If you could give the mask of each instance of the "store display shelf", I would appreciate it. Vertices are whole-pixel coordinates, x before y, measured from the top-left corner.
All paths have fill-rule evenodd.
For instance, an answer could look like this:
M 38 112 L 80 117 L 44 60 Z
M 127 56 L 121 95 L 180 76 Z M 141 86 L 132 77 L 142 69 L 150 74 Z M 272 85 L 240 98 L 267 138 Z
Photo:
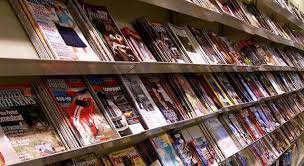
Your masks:
M 285 122 L 286 123 L 281 124 L 274 129 L 268 133 L 267 133 L 256 140 L 252 142 L 246 146 L 242 148 L 237 152 L 232 155 L 231 156 L 224 159 L 223 159 L 222 163 L 223 162 L 228 159 L 232 156 L 242 151 L 255 144 L 255 143 L 269 135 L 275 131 L 281 128 L 281 127 L 289 122 L 302 113 L 303 113 L 303 111 L 293 116 L 292 118 Z
M 296 43 L 291 40 L 285 39 L 263 28 L 258 28 L 248 24 L 236 18 L 226 14 L 218 13 L 216 12 L 186 1 L 187 0 L 165 0 L 167 1 L 161 0 L 136 0 L 138 1 L 146 3 L 152 5 L 167 9 L 183 14 L 194 17 L 199 19 L 206 20 L 212 22 L 217 22 L 236 29 L 243 31 L 252 35 L 256 35 L 262 37 L 271 41 L 303 50 L 303 45 Z
M 184 128 L 188 126 L 192 126 L 206 119 L 218 116 L 219 114 L 228 113 L 228 112 L 243 108 L 248 107 L 263 101 L 270 100 L 277 98 L 281 96 L 290 94 L 298 92 L 304 89 L 304 87 L 300 89 L 288 92 L 274 96 L 262 98 L 257 101 L 246 103 L 230 106 L 224 107 L 215 112 L 205 115 L 200 116 L 190 119 L 180 121 L 176 123 L 170 124 L 156 128 L 147 130 L 141 133 L 136 134 L 120 138 L 107 142 L 103 143 L 95 144 L 64 152 L 58 153 L 44 157 L 39 158 L 27 161 L 14 164 L 14 166 L 31 166 L 35 165 L 36 166 L 45 165 L 79 156 L 84 152 L 86 153 L 106 154 L 113 151 L 136 144 L 146 139 L 166 132 L 170 130 L 179 130 Z
M 294 24 L 295 25 L 304 30 L 304 22 L 303 22 L 294 15 L 287 9 L 282 7 L 277 3 L 273 0 L 259 0 L 258 3 L 261 3 L 267 6 L 276 13 L 283 17 L 284 17 Z
M 209 64 L 192 64 L 180 63 L 158 62 L 101 62 L 79 61 L 46 60 L 34 59 L 20 59 L 0 58 L 0 64 L 1 68 L 0 72 L 0 76 L 32 76 L 55 75 L 83 75 L 106 74 L 136 74 L 159 73 L 195 73 L 218 72 L 246 72 L 269 71 L 304 71 L 304 69 L 295 67 L 285 66 L 262 65 L 260 66 L 236 65 L 230 64 L 219 64 L 215 65 Z

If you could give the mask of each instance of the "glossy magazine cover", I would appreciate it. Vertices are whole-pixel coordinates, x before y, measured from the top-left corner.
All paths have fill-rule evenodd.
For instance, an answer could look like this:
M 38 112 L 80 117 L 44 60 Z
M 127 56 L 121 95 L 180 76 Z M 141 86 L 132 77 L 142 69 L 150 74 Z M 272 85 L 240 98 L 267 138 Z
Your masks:
M 106 7 L 101 6 L 97 6 L 84 3 L 80 3 L 83 9 L 86 13 L 85 13 L 95 28 L 105 40 L 109 47 L 112 52 L 115 61 L 138 61 L 137 57 L 136 57 L 119 29 L 116 25 L 113 19 L 110 14 L 106 8 Z
M 104 142 L 119 137 L 116 133 L 111 127 L 97 106 L 83 80 L 79 78 L 70 77 L 65 79 L 59 78 L 46 78 L 46 83 L 50 91 L 59 105 L 61 106 L 61 110 L 67 118 L 72 126 L 76 135 L 79 135 L 80 142 L 85 145 L 89 145 L 95 143 Z
M 185 166 L 191 166 L 200 164 L 199 159 L 196 155 L 192 150 L 188 143 L 186 142 L 185 141 L 181 133 L 174 133 L 172 136 L 172 144 L 177 154 Z
M 159 127 L 167 124 L 167 122 L 165 118 L 149 94 L 139 77 L 135 75 L 123 75 L 122 78 L 123 82 L 128 93 L 132 99 L 139 113 L 143 119 L 145 123 L 149 129 Z
M 141 79 L 147 90 L 155 103 L 163 114 L 166 119 L 168 123 L 174 123 L 178 121 L 179 121 L 179 117 L 177 113 L 178 112 L 174 102 L 171 99 L 164 89 L 159 78 L 151 76 L 152 77 L 142 77 Z
M 82 33 L 76 24 L 74 18 L 71 16 L 69 11 L 63 2 L 58 0 L 24 0 L 35 22 L 38 26 L 39 31 L 43 34 L 43 39 L 39 39 L 43 41 L 45 40 L 53 55 L 55 59 L 66 60 L 72 60 L 95 61 L 99 61 L 99 58 L 92 49 L 89 45 Z
M 140 155 L 134 147 L 130 147 L 128 148 L 111 153 L 107 156 L 109 156 L 109 158 L 113 164 L 113 165 L 118 166 L 146 166 L 145 162 L 143 160 Z
M 47 119 L 42 109 L 39 104 L 35 94 L 33 94 L 32 89 L 29 84 L 22 84 L 18 85 L 0 85 L 0 137 L 1 143 L 0 148 L 0 152 L 3 156 L 6 164 L 10 164 L 19 161 L 23 161 L 45 156 L 63 151 L 66 149 L 60 140 L 56 132 L 51 124 Z
M 106 76 L 100 77 L 96 76 L 88 76 L 88 80 L 94 92 L 97 96 L 101 102 L 101 103 L 105 109 L 106 114 L 107 113 L 120 135 L 123 136 L 140 133 L 145 130 L 140 122 L 140 118 L 134 106 L 130 101 L 130 99 L 125 92 L 122 85 L 116 76 Z
M 162 135 L 152 138 L 151 139 L 153 145 L 159 157 L 162 164 L 162 165 L 167 166 L 182 166 L 183 164 L 179 157 L 177 155 L 171 143 L 168 135 L 166 134 L 162 134 Z

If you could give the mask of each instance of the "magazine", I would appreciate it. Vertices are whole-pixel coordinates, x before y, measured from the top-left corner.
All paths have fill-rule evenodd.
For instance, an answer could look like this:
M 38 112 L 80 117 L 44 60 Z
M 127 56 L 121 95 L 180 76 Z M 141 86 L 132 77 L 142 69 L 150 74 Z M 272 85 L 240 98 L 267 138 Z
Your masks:
M 177 155 L 171 143 L 168 135 L 166 134 L 162 134 L 162 135 L 152 138 L 151 139 L 153 145 L 159 157 L 162 164 L 162 165 L 167 166 L 182 166 L 183 164 L 179 157 Z
M 201 64 L 208 64 L 207 58 L 206 60 L 204 56 L 205 53 L 198 47 L 200 47 L 193 36 L 192 35 L 187 33 L 186 28 L 187 30 L 187 27 L 183 28 L 184 27 L 178 27 L 172 24 L 168 24 L 167 26 L 170 32 L 172 32 L 173 36 L 177 39 L 175 40 L 178 41 L 178 44 L 182 49 L 191 61 L 192 63 Z M 189 36 L 190 35 L 192 36 Z
M 148 62 L 156 62 L 156 60 L 153 55 L 147 47 L 137 32 L 134 31 L 127 27 L 124 27 L 122 30 L 122 32 L 125 36 L 127 40 L 130 44 L 132 47 L 134 51 L 134 53 L 137 53 L 141 61 Z
M 113 165 L 118 166 L 146 166 L 145 162 L 143 160 L 140 155 L 134 147 L 130 147 L 128 148 L 111 153 L 108 155 L 110 159 L 113 164 Z
M 149 94 L 144 85 L 138 76 L 134 75 L 125 75 L 123 76 L 122 77 L 122 81 L 129 94 L 133 101 L 143 120 L 149 129 L 159 127 L 167 124 L 167 122 L 165 118 Z
M 150 49 L 157 60 L 158 61 L 168 62 L 183 63 L 188 63 L 189 61 L 187 58 L 176 44 L 175 44 L 170 35 L 165 29 L 164 26 L 158 23 L 154 23 L 150 22 L 147 18 L 141 18 L 137 20 L 136 19 L 135 27 L 136 29 L 140 34 L 147 45 Z
M 179 112 L 175 106 L 175 104 L 171 99 L 162 86 L 160 78 L 154 76 L 148 77 L 149 76 L 146 77 L 142 77 L 141 79 L 146 88 L 153 100 L 160 110 L 166 119 L 168 124 L 177 122 L 180 119 L 177 113 Z
M 199 159 L 196 155 L 191 149 L 191 148 L 187 142 L 186 143 L 181 133 L 177 132 L 179 133 L 174 133 L 172 136 L 172 144 L 177 154 L 185 166 L 189 166 L 196 165 L 200 164 L 200 160 Z
M 86 15 L 89 19 L 91 23 L 97 31 L 102 39 L 103 37 L 111 51 L 115 61 L 138 61 L 138 59 L 134 53 L 133 52 L 128 43 L 117 26 L 116 25 L 112 17 L 106 8 L 102 6 L 98 6 L 92 5 L 85 3 L 81 3 L 81 6 Z
M 215 140 L 220 149 L 223 153 L 225 157 L 229 157 L 235 153 L 239 151 L 239 150 L 223 126 L 217 118 L 211 118 L 204 121 L 204 122 L 207 127 L 208 131 L 210 132 L 212 136 Z
M 0 152 L 3 156 L 6 164 L 11 164 L 20 161 L 24 161 L 46 156 L 67 150 L 61 141 L 53 126 L 48 120 L 41 107 L 35 94 L 34 94 L 30 85 L 26 83 L 25 84 L 9 85 L 0 85 L 0 137 L 1 143 L 0 148 Z
M 145 130 L 144 129 L 140 121 L 141 121 L 136 109 L 124 90 L 122 85 L 116 76 L 105 76 L 101 77 L 95 76 L 89 76 L 88 81 L 94 92 L 100 101 L 103 107 L 113 123 L 116 129 L 120 134 L 122 136 L 133 134 L 137 134 Z
M 55 59 L 64 60 L 71 60 L 94 61 L 100 61 L 99 57 L 95 53 L 89 45 L 82 33 L 76 24 L 73 18 L 70 14 L 69 11 L 62 1 L 52 0 L 48 1 L 42 0 L 23 0 L 30 12 L 33 19 L 38 26 L 39 30 L 44 38 L 39 40 L 45 40 Z
M 98 108 L 89 90 L 82 79 L 75 77 L 71 77 L 63 79 L 59 77 L 46 77 L 46 83 L 48 88 L 55 101 L 60 105 L 62 113 L 70 123 L 75 135 L 77 136 L 82 145 L 89 145 L 95 143 L 104 142 L 118 137 L 118 134 L 114 131 Z

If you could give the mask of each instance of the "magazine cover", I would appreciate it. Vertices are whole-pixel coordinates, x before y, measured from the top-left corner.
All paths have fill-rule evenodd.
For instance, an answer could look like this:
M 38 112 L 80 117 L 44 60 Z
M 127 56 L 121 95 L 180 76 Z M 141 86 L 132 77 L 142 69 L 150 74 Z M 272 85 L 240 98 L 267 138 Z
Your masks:
M 215 112 L 218 111 L 218 107 L 209 95 L 198 79 L 192 75 L 186 75 L 186 77 L 189 82 L 189 83 L 193 89 L 193 90 L 198 98 L 201 102 L 204 105 L 210 110 Z
M 132 50 L 128 44 L 126 40 L 119 29 L 116 25 L 113 19 L 108 11 L 105 7 L 101 6 L 97 6 L 84 3 L 81 3 L 82 9 L 87 13 L 85 13 L 99 34 L 101 38 L 104 38 L 110 49 L 111 50 L 115 61 L 138 61 L 137 57 L 134 54 Z
M 233 105 L 234 103 L 230 101 L 230 100 L 218 83 L 215 79 L 211 74 L 208 74 L 204 75 L 204 78 L 210 87 L 210 88 L 217 97 L 221 103 L 223 107 L 224 106 Z
M 201 164 L 199 159 L 195 153 L 191 150 L 191 148 L 187 142 L 186 143 L 181 133 L 177 132 L 179 133 L 176 133 L 172 134 L 172 144 L 177 154 L 185 166 L 191 166 Z
M 113 164 L 113 165 L 118 166 L 146 166 L 145 162 L 143 160 L 140 155 L 134 147 L 130 147 L 128 148 L 111 153 L 107 156 L 109 156 L 109 158 Z
M 210 132 L 212 136 L 215 140 L 218 146 L 223 153 L 225 157 L 229 157 L 235 153 L 239 151 L 239 150 L 231 138 L 228 133 L 220 122 L 217 118 L 211 118 L 204 121 L 204 122 L 207 127 L 208 131 Z
M 162 86 L 160 78 L 151 76 L 152 77 L 146 76 L 146 77 L 142 77 L 141 79 L 146 88 L 153 100 L 160 110 L 166 119 L 168 123 L 168 124 L 178 122 L 180 118 L 179 117 L 177 113 L 179 112 L 175 106 L 175 104 L 171 99 Z
M 134 31 L 127 27 L 124 27 L 122 30 L 122 32 L 125 36 L 131 47 L 132 49 L 133 47 L 134 53 L 138 54 L 140 60 L 146 62 L 156 62 L 156 60 L 153 55 L 150 51 L 145 44 L 142 39 L 137 32 Z
M 192 63 L 199 64 L 208 64 L 208 62 L 206 58 L 205 57 L 204 58 L 205 54 L 198 44 L 195 39 L 192 35 L 187 33 L 187 27 L 179 27 L 172 24 L 168 23 L 166 27 L 167 27 L 174 37 L 178 44 L 191 61 Z
M 123 76 L 122 77 L 123 83 L 128 92 L 132 99 L 136 107 L 139 112 L 145 123 L 149 129 L 159 127 L 167 124 L 167 122 L 165 118 L 159 109 L 156 105 L 146 89 L 144 85 L 138 76 L 134 75 L 125 75 Z
M 241 146 L 241 147 L 245 147 L 247 145 L 246 138 L 245 140 L 243 133 L 245 132 L 241 129 L 243 128 L 237 128 L 240 127 L 233 124 L 235 123 L 232 123 L 229 117 L 227 116 L 229 115 L 224 115 L 221 117 L 219 117 L 219 119 L 223 124 L 224 126 L 228 126 L 228 127 Z
M 79 141 L 84 145 L 89 145 L 95 143 L 104 142 L 118 137 L 117 133 L 113 130 L 97 106 L 83 80 L 79 78 L 73 77 L 63 79 L 61 78 L 49 77 L 51 78 L 46 78 L 46 84 L 54 98 L 61 107 L 61 111 L 71 124 L 75 134 L 79 136 Z
M 205 115 L 211 113 L 212 111 L 208 109 L 205 105 L 203 105 L 196 95 L 191 86 L 187 80 L 184 76 L 180 74 L 176 74 L 175 77 L 177 82 L 180 86 L 182 89 L 183 93 L 189 101 L 197 116 Z
M 155 151 L 153 146 L 150 140 L 148 139 L 144 139 L 146 140 L 139 142 L 141 143 L 136 144 L 135 147 L 138 152 L 147 165 L 152 166 L 161 166 L 161 164 L 158 158 L 156 151 Z
M 143 39 L 154 55 L 158 61 L 168 62 L 183 63 L 188 63 L 189 61 L 187 58 L 180 49 L 174 42 L 171 37 L 165 29 L 163 25 L 156 23 L 151 22 L 146 18 L 141 18 L 137 20 L 136 19 L 135 27 L 136 29 L 140 34 L 143 38 Z
M 183 164 L 182 162 L 175 152 L 175 151 L 171 143 L 168 135 L 166 134 L 162 134 L 162 135 L 152 138 L 151 139 L 153 145 L 159 157 L 162 164 L 162 165 L 167 166 L 183 166 Z
M 101 102 L 106 113 L 107 113 L 120 135 L 123 136 L 140 133 L 140 132 L 145 131 L 140 121 L 140 118 L 137 111 L 134 106 L 130 101 L 130 99 L 127 95 L 123 89 L 122 85 L 116 76 L 106 76 L 102 77 L 94 76 L 89 76 L 88 81 L 94 92 Z
M 89 45 L 82 33 L 77 26 L 73 18 L 70 14 L 67 8 L 62 1 L 54 0 L 44 1 L 46 0 L 24 0 L 33 18 L 36 22 L 45 39 L 39 39 L 41 40 L 45 40 L 56 59 L 63 60 L 71 60 L 94 61 L 100 61 L 99 57 L 97 56 Z
M 6 164 L 10 164 L 19 161 L 23 161 L 45 156 L 66 150 L 63 143 L 60 141 L 59 137 L 51 124 L 48 120 L 38 102 L 37 98 L 29 84 L 22 84 L 18 85 L 0 85 L 0 137 L 1 143 L 0 148 L 0 152 L 3 156 Z

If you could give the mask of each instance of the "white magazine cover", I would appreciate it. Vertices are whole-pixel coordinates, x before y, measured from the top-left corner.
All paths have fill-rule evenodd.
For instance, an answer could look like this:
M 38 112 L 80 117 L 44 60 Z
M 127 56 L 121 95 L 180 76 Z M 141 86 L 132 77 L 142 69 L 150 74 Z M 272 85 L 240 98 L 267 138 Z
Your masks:
M 192 62 L 192 63 L 199 64 L 208 64 L 208 61 L 204 58 L 204 54 L 197 43 L 195 43 L 195 40 L 193 36 L 192 40 L 187 33 L 187 32 L 183 27 L 179 27 L 171 24 L 168 24 L 168 27 L 173 34 L 173 35 L 176 39 L 177 42 L 178 40 L 178 45 L 181 47 L 184 52 Z
M 231 138 L 228 133 L 220 122 L 217 118 L 211 118 L 204 121 L 204 122 L 212 136 L 215 139 L 218 146 L 221 150 L 226 158 L 227 158 L 238 152 L 239 150 Z
M 138 76 L 134 75 L 125 75 L 121 77 L 122 81 L 133 101 L 138 111 L 145 123 L 149 129 L 167 125 L 167 122 L 165 118 L 159 109 L 156 105 L 146 89 L 144 85 Z
M 61 2 L 56 0 L 23 0 L 27 6 L 34 20 L 38 25 L 39 30 L 42 32 L 43 37 L 49 46 L 55 57 L 55 59 L 64 60 L 70 60 L 93 61 L 100 61 L 99 57 L 95 53 L 90 46 L 76 24 L 65 5 Z

